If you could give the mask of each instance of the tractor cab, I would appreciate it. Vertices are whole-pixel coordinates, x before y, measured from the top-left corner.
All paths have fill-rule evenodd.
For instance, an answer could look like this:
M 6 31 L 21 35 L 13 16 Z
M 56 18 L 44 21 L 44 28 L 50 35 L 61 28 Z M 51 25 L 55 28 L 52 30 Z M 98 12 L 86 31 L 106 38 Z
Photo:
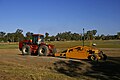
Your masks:
M 44 43 L 44 35 L 38 34 L 33 34 L 32 37 L 31 42 L 34 44 L 38 44 L 38 45 L 42 43 Z

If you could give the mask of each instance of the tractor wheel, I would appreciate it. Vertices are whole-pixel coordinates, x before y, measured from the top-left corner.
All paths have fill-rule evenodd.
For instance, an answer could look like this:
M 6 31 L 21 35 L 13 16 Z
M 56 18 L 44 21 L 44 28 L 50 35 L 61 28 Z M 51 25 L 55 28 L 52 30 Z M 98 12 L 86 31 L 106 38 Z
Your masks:
M 25 44 L 22 48 L 22 53 L 23 55 L 27 55 L 31 54 L 30 46 L 26 45 Z
M 103 54 L 104 58 L 103 56 L 103 60 L 106 60 L 107 59 L 107 55 L 105 54 Z
M 39 47 L 38 51 L 38 55 L 41 56 L 47 56 L 48 52 L 49 51 L 47 46 L 43 45 Z
M 106 54 L 102 54 L 98 57 L 100 57 L 100 60 L 104 60 L 104 62 L 107 58 L 107 55 Z
M 101 51 L 99 55 L 101 61 L 102 60 L 106 60 L 107 59 L 107 55 L 105 54 Z
M 94 55 L 90 55 L 89 57 L 88 55 L 88 60 L 93 61 L 97 61 L 97 57 Z

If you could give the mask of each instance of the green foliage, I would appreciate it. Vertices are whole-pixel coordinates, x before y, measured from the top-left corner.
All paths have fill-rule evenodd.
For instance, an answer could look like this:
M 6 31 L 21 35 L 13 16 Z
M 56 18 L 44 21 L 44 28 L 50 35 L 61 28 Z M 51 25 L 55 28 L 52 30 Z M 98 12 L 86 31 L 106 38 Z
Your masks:
M 6 33 L 2 31 L 0 33 L 0 42 L 5 41 L 5 37 L 4 39 Z
M 55 36 L 48 37 L 50 38 L 50 41 L 55 41 L 56 37 L 55 39 Z
M 118 39 L 120 39 L 120 32 L 117 33 Z
M 86 39 L 89 40 L 93 40 L 97 32 L 97 30 L 90 30 L 92 31 L 87 31 L 86 35 Z
M 22 34 L 23 30 L 19 29 L 17 29 L 16 32 L 11 33 L 7 33 L 7 34 L 4 32 L 0 32 L 0 42 L 3 41 L 4 42 L 8 42 L 6 41 L 11 42 L 18 42 L 24 39 L 24 35 Z M 5 34 L 6 34 L 6 35 L 5 36 Z
M 14 42 L 18 42 L 24 39 L 24 35 L 22 33 L 23 31 L 19 29 L 19 30 L 16 31 L 14 35 Z
M 93 35 L 96 35 L 97 31 L 98 30 L 93 30 L 92 29 Z
M 118 32 L 117 35 L 120 36 L 120 32 Z
M 45 35 L 45 40 L 46 42 L 49 38 L 49 33 L 46 32 Z
M 28 40 L 32 38 L 33 33 L 32 32 L 28 32 L 27 31 L 26 36 L 24 39 Z
M 23 30 L 21 29 L 17 29 L 15 33 L 18 34 L 22 34 Z
M 2 31 L 0 33 L 0 38 L 3 38 L 4 37 L 6 33 Z
M 71 31 L 67 32 L 59 33 L 56 35 L 57 40 L 59 41 L 60 40 L 65 41 L 76 40 L 80 40 L 82 36 L 80 34 L 76 33 L 71 33 Z
M 18 29 L 14 32 L 10 33 L 6 33 L 2 31 L 0 33 L 0 42 L 18 42 L 24 39 L 28 39 L 27 40 L 31 39 L 33 33 L 31 32 L 27 32 L 25 37 L 23 34 L 23 30 L 22 29 Z M 73 33 L 70 31 L 66 32 L 58 33 L 57 35 L 53 36 L 49 36 L 49 33 L 46 32 L 45 35 L 45 41 L 74 41 L 75 40 L 76 41 L 83 40 L 83 36 L 81 34 L 77 33 Z M 94 40 L 92 39 L 97 40 L 115 40 L 120 39 L 120 32 L 117 33 L 117 35 L 109 35 L 105 36 L 104 34 L 96 36 L 97 30 L 90 30 L 85 33 L 84 34 L 84 40 Z

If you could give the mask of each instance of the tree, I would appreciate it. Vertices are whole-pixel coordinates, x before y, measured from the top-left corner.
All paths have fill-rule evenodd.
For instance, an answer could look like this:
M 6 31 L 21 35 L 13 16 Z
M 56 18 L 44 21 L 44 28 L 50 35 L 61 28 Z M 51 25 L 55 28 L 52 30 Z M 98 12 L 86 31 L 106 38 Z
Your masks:
M 103 33 L 100 37 L 100 39 L 105 40 L 105 35 Z
M 97 30 L 92 30 L 93 38 L 94 40 L 95 38 L 95 36 L 97 32 Z
M 30 40 L 32 37 L 33 33 L 31 32 L 27 32 L 25 38 L 26 40 Z
M 92 30 L 93 35 L 95 36 L 97 32 L 97 30 Z
M 97 30 L 90 30 L 92 31 L 87 31 L 87 35 L 86 33 L 87 37 L 87 39 L 90 40 L 92 40 L 95 36 L 97 32 Z
M 95 40 L 100 40 L 100 36 L 98 34 L 95 38 Z
M 7 41 L 12 42 L 16 41 L 15 40 L 15 33 L 7 33 L 6 37 L 7 39 Z
M 5 38 L 4 37 L 6 33 L 1 31 L 0 34 L 0 42 L 5 40 Z
M 20 34 L 22 34 L 23 30 L 21 29 L 17 29 L 15 33 Z
M 26 35 L 26 37 L 29 37 L 33 35 L 33 33 L 31 32 L 27 32 Z
M 0 34 L 0 38 L 3 38 L 4 37 L 6 33 L 1 31 Z
M 90 40 L 94 39 L 93 38 L 93 31 L 87 31 L 87 35 L 86 33 L 87 37 L 87 39 Z
M 72 33 L 71 36 L 72 34 L 71 39 L 72 40 L 81 40 L 81 36 L 82 37 L 80 34 L 76 33 Z
M 120 32 L 117 33 L 118 39 L 120 39 Z
M 15 33 L 13 34 L 14 38 L 14 42 L 18 42 L 24 39 L 24 35 L 22 34 L 23 30 L 21 29 L 17 29 Z
M 63 40 L 68 40 L 66 41 L 73 40 L 81 40 L 82 37 L 83 36 L 77 33 L 73 33 L 70 31 L 67 32 L 59 33 L 56 35 L 56 37 L 58 41 Z
M 55 41 L 55 36 L 50 36 L 49 39 L 50 37 L 50 41 Z
M 87 36 L 87 40 L 90 40 L 91 31 L 87 31 L 86 36 Z
M 45 39 L 47 42 L 49 35 L 50 34 L 46 32 L 45 35 Z

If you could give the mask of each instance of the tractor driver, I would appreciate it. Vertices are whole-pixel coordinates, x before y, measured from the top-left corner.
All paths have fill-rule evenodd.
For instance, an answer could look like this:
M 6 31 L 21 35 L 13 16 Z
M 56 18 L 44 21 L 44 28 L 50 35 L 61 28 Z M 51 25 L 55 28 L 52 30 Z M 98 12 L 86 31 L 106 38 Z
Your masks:
M 38 45 L 41 44 L 41 40 L 42 39 L 38 38 L 38 42 L 37 43 Z

